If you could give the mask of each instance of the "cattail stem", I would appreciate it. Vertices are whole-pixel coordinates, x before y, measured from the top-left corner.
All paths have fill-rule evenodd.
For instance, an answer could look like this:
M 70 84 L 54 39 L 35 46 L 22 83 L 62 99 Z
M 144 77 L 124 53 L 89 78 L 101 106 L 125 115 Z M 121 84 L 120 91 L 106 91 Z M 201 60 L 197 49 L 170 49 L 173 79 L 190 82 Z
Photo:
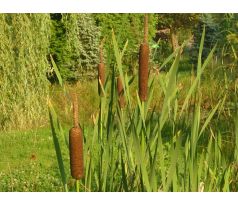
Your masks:
M 76 180 L 76 192 L 79 192 L 80 190 L 80 185 L 79 180 Z
M 98 92 L 100 96 L 102 92 L 102 87 L 104 87 L 105 81 L 105 66 L 103 60 L 103 41 L 105 40 L 102 40 L 102 41 L 99 48 L 100 52 L 99 50 L 99 57 L 100 61 L 98 67 Z
M 73 121 L 75 129 L 77 127 L 79 127 L 78 116 L 78 101 L 77 94 L 75 93 L 72 94 L 73 104 Z
M 100 45 L 100 49 L 99 53 L 100 59 L 100 63 L 104 62 L 103 61 L 103 39 Z
M 148 14 L 145 14 L 144 19 L 144 38 L 143 42 L 140 46 L 139 57 L 139 95 L 140 99 L 142 102 L 147 100 L 147 90 L 149 70 L 149 54 L 148 35 Z
M 148 14 L 144 14 L 144 38 L 143 42 L 146 43 L 148 43 Z

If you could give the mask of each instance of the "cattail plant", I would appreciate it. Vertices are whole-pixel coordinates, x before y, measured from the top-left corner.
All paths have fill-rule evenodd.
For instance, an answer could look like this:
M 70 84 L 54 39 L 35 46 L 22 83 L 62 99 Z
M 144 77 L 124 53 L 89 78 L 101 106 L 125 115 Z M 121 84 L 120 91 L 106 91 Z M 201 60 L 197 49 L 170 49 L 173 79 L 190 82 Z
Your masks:
M 100 49 L 99 47 L 100 51 L 99 50 L 100 57 L 100 61 L 98 67 L 98 93 L 101 97 L 102 92 L 102 88 L 104 88 L 105 80 L 105 66 L 103 60 L 103 41 L 104 41 L 103 39 L 100 45 Z
M 73 96 L 73 115 L 74 127 L 70 129 L 69 134 L 69 142 L 70 156 L 70 160 L 71 176 L 75 179 L 79 180 L 79 179 L 83 178 L 84 174 L 83 155 L 83 136 L 82 131 L 79 125 L 78 120 L 78 104 L 77 97 L 76 93 L 73 93 L 72 98 Z
M 237 169 L 236 162 L 238 158 L 238 115 L 234 118 L 235 126 L 234 136 L 236 136 L 234 152 L 234 156 L 222 154 L 222 134 L 216 132 L 212 125 L 217 122 L 214 116 L 221 110 L 226 98 L 226 93 L 224 93 L 224 99 L 220 99 L 216 106 L 207 114 L 205 121 L 203 118 L 203 111 L 201 108 L 201 91 L 198 85 L 204 69 L 209 63 L 215 51 L 215 46 L 202 64 L 198 65 L 199 71 L 191 85 L 186 81 L 190 88 L 185 92 L 185 96 L 177 95 L 178 91 L 179 79 L 177 79 L 180 57 L 180 55 L 175 55 L 169 71 L 167 75 L 163 76 L 163 81 L 159 81 L 164 93 L 164 98 L 160 115 L 147 109 L 152 106 L 152 101 L 148 100 L 145 106 L 127 106 L 128 114 L 119 109 L 114 109 L 114 70 L 112 70 L 112 86 L 113 92 L 109 92 L 108 98 L 101 98 L 99 111 L 101 116 L 97 116 L 95 121 L 94 130 L 90 130 L 93 134 L 86 142 L 88 160 L 85 161 L 85 178 L 82 182 L 85 191 L 97 191 L 101 192 L 112 191 L 149 191 L 171 191 L 175 192 L 182 191 L 237 191 Z M 70 147 L 72 155 L 71 164 L 72 176 L 78 179 L 83 175 L 82 156 L 82 133 L 78 126 L 77 105 L 77 99 L 74 99 L 74 126 L 70 134 Z M 62 128 L 52 105 L 49 100 L 50 121 L 56 153 L 62 180 L 66 190 L 67 186 L 62 157 L 59 138 L 64 137 Z M 121 66 L 122 54 L 118 48 L 117 42 L 113 33 L 113 43 L 116 60 L 120 74 L 117 80 L 117 88 L 119 96 L 122 94 L 128 99 L 129 104 L 132 95 L 129 88 L 130 82 L 126 75 L 123 80 L 122 64 Z M 198 101 L 191 112 L 187 109 L 192 98 L 197 96 Z M 203 145 L 200 136 L 208 137 L 208 140 Z M 205 33 L 203 33 L 200 49 L 204 46 Z M 151 81 L 151 89 L 156 88 L 155 81 Z M 177 104 L 185 97 L 182 108 Z M 199 50 L 199 61 L 201 61 L 202 49 Z M 164 136 L 168 137 L 169 142 L 162 139 Z M 77 157 L 81 156 L 81 159 L 74 159 L 73 153 Z M 152 140 L 148 140 L 148 136 L 155 136 Z M 181 127 L 180 118 L 185 122 Z M 125 86 L 121 85 L 126 85 L 127 90 L 122 91 Z M 151 98 L 155 97 L 151 91 Z M 79 184 L 79 180 L 77 180 L 75 185 Z M 72 143 L 75 138 L 76 143 Z M 171 61 L 167 61 L 164 65 Z M 169 111 L 173 108 L 173 112 Z M 77 153 L 81 151 L 81 155 Z M 81 140 L 78 141 L 81 135 Z M 171 118 L 173 121 L 171 125 Z
M 148 75 L 149 58 L 149 54 L 148 35 L 148 14 L 145 14 L 144 17 L 144 38 L 143 42 L 140 46 L 139 57 L 139 96 L 141 101 L 146 101 L 147 97 L 147 93 Z
M 124 108 L 126 104 L 124 93 L 124 90 L 121 77 L 119 76 L 118 75 L 117 82 L 117 89 L 119 100 L 118 98 L 120 108 Z

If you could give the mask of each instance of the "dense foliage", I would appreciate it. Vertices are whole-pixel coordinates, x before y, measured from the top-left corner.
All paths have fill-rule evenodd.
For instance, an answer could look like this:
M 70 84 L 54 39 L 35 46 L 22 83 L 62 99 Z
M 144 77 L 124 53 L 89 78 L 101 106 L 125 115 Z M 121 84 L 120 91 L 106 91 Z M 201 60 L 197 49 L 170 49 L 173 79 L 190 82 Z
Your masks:
M 70 81 L 75 81 L 79 79 L 82 75 L 88 77 L 95 76 L 96 72 L 96 66 L 98 62 L 99 33 L 99 28 L 96 26 L 91 14 L 51 14 L 52 24 L 52 28 L 51 47 L 50 45 L 51 52 L 60 70 L 63 79 Z M 53 76 L 49 76 L 51 80 L 55 80 L 51 78 Z
M 49 15 L 45 14 L 0 14 L 0 40 L 1 44 L 0 49 L 0 108 L 0 129 L 15 128 L 23 128 L 28 126 L 37 122 L 40 124 L 41 120 L 45 119 L 46 107 L 44 105 L 46 100 L 46 96 L 48 92 L 48 85 L 46 77 L 46 72 L 49 66 L 47 59 L 47 56 L 49 52 L 49 39 L 50 35 L 49 28 L 50 22 Z
M 236 36 L 237 35 L 233 35 L 237 32 L 237 25 L 238 15 L 236 14 L 202 14 L 199 18 L 197 25 L 192 28 L 193 33 L 194 37 L 194 43 L 192 57 L 193 62 L 195 60 L 198 53 L 199 47 L 199 39 L 201 38 L 201 34 L 204 26 L 206 27 L 206 35 L 204 47 L 203 58 L 208 54 L 210 49 L 216 44 L 217 45 L 216 54 L 220 59 L 233 56 L 234 58 L 234 53 L 236 56 L 236 51 L 231 49 L 234 45 L 235 47 L 235 38 L 232 38 Z
M 123 48 L 126 42 L 128 41 L 128 45 L 124 57 L 124 62 L 128 65 L 127 69 L 131 70 L 137 62 L 138 53 L 139 49 L 139 46 L 143 39 L 143 30 L 144 14 L 94 14 L 94 17 L 98 26 L 101 28 L 101 39 L 105 38 L 105 45 L 104 45 L 106 53 L 106 62 L 108 66 L 115 63 L 114 55 L 111 51 L 113 48 L 111 36 L 113 30 L 117 38 L 118 42 L 120 48 Z M 155 36 L 157 17 L 155 14 L 149 14 L 149 39 L 150 43 L 153 43 L 153 37 Z

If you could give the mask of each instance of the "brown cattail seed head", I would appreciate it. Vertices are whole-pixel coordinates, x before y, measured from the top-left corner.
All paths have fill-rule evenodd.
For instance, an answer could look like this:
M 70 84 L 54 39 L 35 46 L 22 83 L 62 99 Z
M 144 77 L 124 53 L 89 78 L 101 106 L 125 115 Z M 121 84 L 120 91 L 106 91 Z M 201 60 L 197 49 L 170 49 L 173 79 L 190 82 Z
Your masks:
M 105 68 L 104 63 L 99 63 L 98 68 L 98 91 L 100 96 L 102 92 L 101 86 L 105 87 L 104 86 L 105 82 Z
M 101 87 L 102 85 L 104 88 L 105 80 L 105 66 L 103 60 L 103 41 L 100 46 L 100 62 L 98 66 L 98 92 L 100 96 L 102 92 Z
M 146 101 L 147 97 L 147 92 L 148 76 L 149 58 L 149 54 L 148 35 L 148 14 L 145 14 L 144 17 L 144 37 L 143 42 L 140 47 L 139 56 L 139 96 L 141 101 Z
M 147 97 L 147 93 L 148 77 L 149 58 L 149 47 L 148 43 L 144 43 L 140 45 L 139 62 L 139 96 L 141 101 L 146 101 Z
M 71 175 L 73 178 L 78 180 L 83 178 L 84 174 L 84 170 L 83 153 L 83 136 L 80 127 L 74 127 L 70 129 L 69 134 L 70 161 Z
M 117 88 L 119 99 L 119 104 L 120 108 L 124 108 L 126 104 L 124 93 L 124 90 L 121 77 L 119 76 L 117 79 Z
M 79 126 L 78 119 L 78 102 L 76 93 L 74 93 L 72 94 L 73 104 L 73 113 L 74 127 L 70 129 L 69 134 L 69 139 L 70 159 L 70 164 L 72 178 L 79 179 L 83 178 L 84 173 L 83 154 L 83 137 L 81 129 Z

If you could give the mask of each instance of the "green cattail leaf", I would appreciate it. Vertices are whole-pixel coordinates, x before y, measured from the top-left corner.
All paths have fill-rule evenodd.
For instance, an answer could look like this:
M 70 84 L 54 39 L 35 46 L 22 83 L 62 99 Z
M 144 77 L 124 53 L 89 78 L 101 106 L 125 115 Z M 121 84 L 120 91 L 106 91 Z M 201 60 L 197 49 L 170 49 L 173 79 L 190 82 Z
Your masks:
M 160 128 L 162 129 L 164 125 L 165 121 L 166 121 L 169 114 L 170 106 L 172 105 L 175 98 L 176 92 L 177 94 L 176 77 L 178 68 L 180 57 L 180 52 L 178 51 L 177 55 L 172 65 L 168 74 L 167 75 L 168 79 L 168 83 L 166 87 L 165 97 L 164 101 L 160 118 Z
M 122 54 L 119 49 L 117 41 L 113 30 L 112 31 L 112 38 L 113 42 L 114 54 L 116 59 L 117 65 L 117 69 L 118 67 L 120 78 L 121 76 L 124 91 L 126 94 L 127 103 L 128 101 L 130 106 L 130 104 L 129 87 L 127 87 L 128 85 L 128 78 L 126 83 L 126 81 L 123 73 L 122 64 L 122 57 L 124 53 L 127 46 L 128 41 L 124 46 Z
M 199 138 L 203 132 L 211 120 L 218 108 L 221 102 L 220 100 L 217 105 L 215 107 L 209 114 L 202 128 L 201 129 L 200 133 L 199 134 Z
M 105 149 L 104 147 L 104 153 L 103 151 L 104 156 L 103 157 L 104 161 L 102 163 L 102 172 L 101 174 L 103 179 L 102 180 L 103 184 L 102 185 L 102 191 L 105 192 L 107 191 L 107 180 L 109 168 L 110 158 L 109 154 L 110 156 L 109 148 L 110 144 L 108 144 L 107 144 Z
M 90 190 L 91 190 L 91 186 L 92 170 L 93 170 L 92 165 L 92 160 L 90 155 L 88 153 L 87 159 L 84 163 L 86 168 L 85 169 L 85 186 Z
M 121 60 L 122 58 L 123 57 L 125 52 L 128 45 L 128 39 L 125 44 L 121 53 Z
M 224 185 L 222 189 L 223 192 L 230 192 L 230 187 L 229 189 L 230 184 L 230 180 L 232 172 L 231 171 L 231 167 L 230 166 L 225 170 L 224 179 Z
M 160 75 L 158 76 L 158 80 L 159 82 L 161 87 L 164 94 L 165 96 L 166 92 L 166 84 L 164 78 L 164 76 Z
M 128 192 L 129 190 L 128 189 L 127 178 L 125 168 L 125 163 L 124 162 L 122 152 L 121 155 L 121 162 L 122 172 L 122 176 L 121 174 L 123 186 L 125 191 Z
M 158 132 L 158 154 L 159 160 L 158 162 L 160 169 L 161 174 L 163 189 L 167 188 L 166 187 L 166 176 L 165 161 L 164 157 L 163 144 L 160 130 L 162 129 L 159 129 Z
M 126 152 L 126 156 L 128 159 L 130 155 L 129 152 L 130 149 L 128 147 L 126 130 L 125 129 L 124 115 L 123 110 L 122 110 L 118 107 L 117 106 L 117 111 L 119 120 L 117 121 L 119 121 L 118 126 L 119 124 L 119 134 L 122 140 L 123 145 L 124 149 Z M 130 167 L 130 164 L 129 165 Z
M 126 98 L 129 105 L 130 110 L 132 106 L 131 105 L 131 99 L 129 86 L 131 82 L 132 84 L 131 80 L 135 79 L 133 77 L 130 81 L 126 72 L 125 76 L 124 80 L 125 79 L 126 94 L 127 98 Z
M 158 155 L 158 137 L 156 137 L 156 142 L 154 150 L 154 155 L 152 161 L 152 163 L 150 167 L 150 182 L 152 190 L 153 191 L 158 191 L 158 182 L 156 172 L 156 168 L 158 161 L 157 163 Z
M 168 64 L 176 55 L 177 54 L 177 50 L 175 50 L 170 56 L 166 58 L 162 65 L 161 65 L 159 69 L 161 70 L 164 66 Z
M 63 137 L 65 136 L 58 136 L 62 133 L 58 130 L 58 125 L 59 123 L 58 118 L 54 109 L 50 101 L 50 100 L 48 101 L 49 115 L 51 128 L 53 139 L 55 149 L 58 163 L 59 168 L 61 176 L 62 181 L 66 192 L 67 191 L 68 191 L 67 187 L 67 183 L 65 170 L 63 160 L 61 149 L 59 141 L 59 137 L 65 138 Z
M 63 83 L 62 78 L 60 74 L 59 70 L 52 56 L 50 55 L 51 62 L 53 66 L 53 68 L 54 70 L 60 85 L 61 86 L 63 86 Z
M 154 90 L 155 86 L 154 87 L 155 77 L 154 77 L 150 80 L 149 87 L 149 94 L 147 100 L 145 104 L 145 119 L 147 116 L 147 114 L 150 107 L 150 105 L 153 99 Z
M 175 148 L 171 148 L 172 150 L 170 158 L 171 158 L 170 161 L 170 165 L 168 170 L 168 174 L 166 182 L 165 191 L 169 191 L 169 189 L 171 186 L 172 180 L 174 176 L 175 173 L 176 175 L 176 166 L 178 157 L 179 153 L 178 155 L 180 148 L 181 150 L 181 137 L 178 137 L 178 139 L 176 139 L 176 146 Z
M 235 118 L 234 116 L 235 130 L 235 145 L 234 158 L 237 162 L 238 160 L 238 112 L 236 109 Z
M 187 95 L 184 101 L 182 108 L 180 112 L 180 117 L 181 117 L 183 112 L 185 108 L 186 107 L 187 107 L 190 97 L 191 99 L 192 94 L 196 92 L 196 90 L 198 83 L 200 80 L 202 74 L 207 65 L 210 61 L 211 60 L 216 47 L 217 46 L 213 47 L 213 48 L 204 62 L 203 66 L 202 67 L 198 73 L 192 85 L 189 90 Z
M 198 186 L 200 183 L 204 183 L 201 181 L 202 177 L 201 179 L 203 168 L 204 170 L 204 160 L 205 156 L 203 151 L 200 156 L 200 158 L 198 168 L 197 176 Z
M 197 75 L 201 72 L 202 64 L 202 53 L 204 44 L 205 34 L 205 25 L 203 28 L 203 31 L 200 43 L 198 57 L 197 71 Z

